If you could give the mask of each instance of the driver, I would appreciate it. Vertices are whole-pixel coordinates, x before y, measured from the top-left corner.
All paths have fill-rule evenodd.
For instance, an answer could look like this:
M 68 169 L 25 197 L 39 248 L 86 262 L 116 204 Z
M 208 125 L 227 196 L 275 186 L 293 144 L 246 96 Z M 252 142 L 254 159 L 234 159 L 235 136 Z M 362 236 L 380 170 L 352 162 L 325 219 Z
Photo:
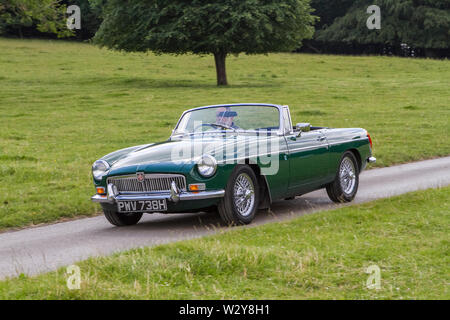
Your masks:
M 222 107 L 217 109 L 216 114 L 216 124 L 223 125 L 236 129 L 238 128 L 234 123 L 234 118 L 237 117 L 237 112 L 233 111 L 232 111 L 230 107 Z

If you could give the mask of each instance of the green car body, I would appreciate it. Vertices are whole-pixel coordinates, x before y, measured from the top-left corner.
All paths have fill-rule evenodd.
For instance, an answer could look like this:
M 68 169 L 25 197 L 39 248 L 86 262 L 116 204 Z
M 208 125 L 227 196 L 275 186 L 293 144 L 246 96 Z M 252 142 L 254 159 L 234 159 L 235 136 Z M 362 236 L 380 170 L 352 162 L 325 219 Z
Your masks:
M 114 205 L 117 201 L 135 199 L 143 200 L 163 198 L 167 200 L 166 213 L 177 213 L 197 211 L 219 205 L 225 195 L 226 186 L 237 165 L 247 165 L 254 171 L 257 178 L 260 194 L 258 204 L 259 208 L 267 208 L 274 201 L 308 193 L 325 187 L 335 180 L 342 156 L 347 152 L 353 153 L 358 165 L 358 173 L 366 168 L 367 163 L 376 161 L 372 154 L 370 137 L 366 130 L 358 128 L 342 129 L 320 128 L 312 127 L 303 132 L 292 127 L 288 106 L 261 104 L 228 105 L 210 106 L 190 110 L 185 113 L 200 109 L 236 106 L 242 107 L 250 106 L 278 108 L 280 116 L 280 126 L 276 132 L 262 135 L 254 132 L 238 132 L 226 130 L 205 136 L 200 139 L 194 139 L 190 136 L 172 136 L 165 142 L 143 145 L 120 150 L 107 155 L 99 160 L 106 162 L 108 169 L 100 179 L 94 179 L 94 185 L 105 191 L 94 196 L 92 200 L 103 204 Z M 151 176 L 161 175 L 161 177 L 181 176 L 185 178 L 184 188 L 176 188 L 170 191 L 170 186 L 159 192 L 144 191 L 125 195 L 121 194 L 110 185 L 111 179 L 123 177 L 134 177 L 138 173 Z M 198 149 L 201 155 L 210 154 L 217 160 L 217 167 L 213 176 L 206 178 L 198 172 L 198 157 L 186 152 L 187 156 L 183 156 L 179 151 Z M 255 147 L 268 142 L 277 146 L 275 150 L 260 152 L 260 148 Z M 234 155 L 220 156 L 216 151 L 224 148 L 234 150 Z M 269 160 L 276 163 L 276 168 L 271 172 L 265 168 Z M 201 186 L 201 191 L 191 191 L 189 186 Z

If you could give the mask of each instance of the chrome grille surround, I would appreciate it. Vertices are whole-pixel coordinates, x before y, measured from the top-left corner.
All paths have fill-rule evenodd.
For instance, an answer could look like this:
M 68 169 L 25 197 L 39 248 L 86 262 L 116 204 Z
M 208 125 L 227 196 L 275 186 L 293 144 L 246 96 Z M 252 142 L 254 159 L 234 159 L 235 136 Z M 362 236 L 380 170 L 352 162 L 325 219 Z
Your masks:
M 116 187 L 119 194 L 129 194 L 152 193 L 165 193 L 170 192 L 170 187 L 173 180 L 180 191 L 186 191 L 186 181 L 185 176 L 181 175 L 171 174 L 145 174 L 145 179 L 141 182 L 139 182 L 136 175 L 116 176 L 107 178 L 107 184 L 112 184 Z

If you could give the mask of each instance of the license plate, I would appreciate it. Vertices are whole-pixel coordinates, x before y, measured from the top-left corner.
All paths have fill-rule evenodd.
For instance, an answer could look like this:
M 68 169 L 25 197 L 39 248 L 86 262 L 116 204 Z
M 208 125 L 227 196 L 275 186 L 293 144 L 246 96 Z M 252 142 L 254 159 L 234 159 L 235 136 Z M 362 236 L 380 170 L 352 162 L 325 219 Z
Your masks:
M 117 203 L 118 207 L 118 211 L 122 213 L 133 212 L 163 212 L 167 211 L 167 202 L 164 198 L 160 200 L 138 201 L 120 201 Z

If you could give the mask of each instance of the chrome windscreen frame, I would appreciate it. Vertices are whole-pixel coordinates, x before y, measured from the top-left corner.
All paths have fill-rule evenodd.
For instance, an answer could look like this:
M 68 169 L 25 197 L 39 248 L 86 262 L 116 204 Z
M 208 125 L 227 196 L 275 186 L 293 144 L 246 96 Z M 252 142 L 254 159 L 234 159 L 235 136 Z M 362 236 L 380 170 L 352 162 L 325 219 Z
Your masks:
M 284 128 L 284 124 L 283 111 L 284 108 L 290 108 L 286 105 L 284 106 L 275 104 L 253 103 L 242 103 L 240 104 L 231 104 L 213 105 L 200 107 L 191 109 L 184 112 L 179 119 L 175 127 L 172 131 L 172 134 L 170 138 L 174 137 L 174 134 L 178 127 L 181 121 L 186 114 L 191 112 L 200 110 L 212 108 L 229 107 L 252 106 L 269 107 L 277 108 L 279 113 L 279 130 L 274 132 L 279 136 L 284 136 L 286 133 L 286 128 Z M 251 131 L 245 131 L 248 132 L 253 132 Z

